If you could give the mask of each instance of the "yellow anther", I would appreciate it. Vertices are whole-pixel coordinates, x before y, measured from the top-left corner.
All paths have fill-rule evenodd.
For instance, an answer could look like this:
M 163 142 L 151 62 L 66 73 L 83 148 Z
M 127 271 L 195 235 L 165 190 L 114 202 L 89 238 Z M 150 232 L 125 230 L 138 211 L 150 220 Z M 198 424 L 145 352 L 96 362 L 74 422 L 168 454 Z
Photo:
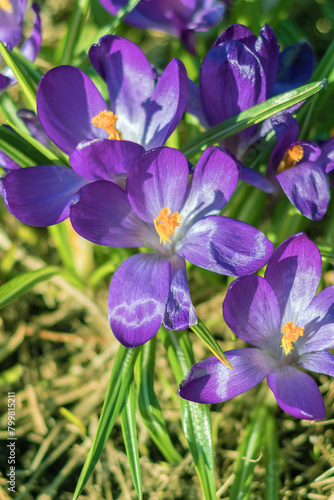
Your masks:
M 160 238 L 160 245 L 163 241 L 163 244 L 165 244 L 167 240 L 171 244 L 170 235 L 174 236 L 175 228 L 181 226 L 182 219 L 179 213 L 177 211 L 171 215 L 171 210 L 167 207 L 165 207 L 160 210 L 158 217 L 154 221 L 155 228 Z
M 291 148 L 286 151 L 283 158 L 278 167 L 277 172 L 278 173 L 279 173 L 290 168 L 295 166 L 303 157 L 304 152 L 302 146 L 298 144 L 296 144 Z
M 12 13 L 13 11 L 13 10 L 12 6 L 9 0 L 0 0 L 0 10 L 3 10 L 9 13 Z
M 93 117 L 91 121 L 93 125 L 97 127 L 105 130 L 109 135 L 108 139 L 119 140 L 123 140 L 123 137 L 119 129 L 115 127 L 118 116 L 112 112 L 107 110 L 104 110 L 94 117 Z
M 329 132 L 329 137 L 332 139 L 334 136 L 334 127 L 332 127 Z
M 291 321 L 286 323 L 282 329 L 283 336 L 282 341 L 282 345 L 280 346 L 284 348 L 285 355 L 288 355 L 291 350 L 293 349 L 292 342 L 296 341 L 298 338 L 303 336 L 304 334 L 304 327 L 299 327 L 296 325 Z

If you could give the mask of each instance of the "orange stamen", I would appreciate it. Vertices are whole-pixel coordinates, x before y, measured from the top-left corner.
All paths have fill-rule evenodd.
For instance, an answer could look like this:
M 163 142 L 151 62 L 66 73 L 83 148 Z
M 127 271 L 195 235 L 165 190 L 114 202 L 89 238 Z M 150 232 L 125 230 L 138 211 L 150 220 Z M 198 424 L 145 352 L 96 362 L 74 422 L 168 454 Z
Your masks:
M 11 3 L 10 4 L 9 0 L 0 0 L 0 10 L 3 10 L 9 13 L 12 13 L 13 11 L 13 9 Z
M 329 133 L 329 137 L 332 138 L 334 137 L 334 127 L 330 129 Z
M 123 140 L 123 137 L 119 129 L 115 127 L 118 116 L 112 112 L 107 110 L 104 110 L 94 117 L 93 117 L 91 121 L 93 125 L 97 127 L 105 130 L 109 135 L 108 139 L 119 140 Z
M 284 348 L 285 355 L 288 355 L 291 350 L 293 349 L 292 342 L 296 341 L 298 338 L 303 336 L 304 334 L 304 327 L 299 327 L 296 325 L 291 321 L 286 323 L 282 329 L 283 336 L 282 341 L 282 345 L 280 346 Z
M 160 245 L 163 241 L 163 244 L 165 244 L 167 240 L 171 244 L 170 235 L 174 236 L 174 232 L 176 227 L 180 227 L 182 219 L 178 212 L 173 213 L 170 217 L 171 211 L 168 207 L 165 207 L 160 210 L 158 217 L 154 221 L 155 228 L 160 238 Z
M 296 144 L 291 148 L 286 151 L 283 158 L 278 167 L 277 172 L 278 173 L 279 173 L 290 168 L 295 166 L 303 157 L 304 152 L 302 146 L 298 144 Z

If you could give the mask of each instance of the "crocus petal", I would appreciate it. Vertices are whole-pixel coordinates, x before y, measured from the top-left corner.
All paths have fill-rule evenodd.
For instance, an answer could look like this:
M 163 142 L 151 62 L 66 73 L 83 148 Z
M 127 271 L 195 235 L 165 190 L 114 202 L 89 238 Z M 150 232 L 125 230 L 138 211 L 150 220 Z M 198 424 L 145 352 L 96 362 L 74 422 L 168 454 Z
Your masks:
M 326 213 L 330 197 L 329 184 L 326 175 L 321 167 L 314 162 L 304 162 L 295 166 L 276 175 L 276 178 L 292 204 L 307 218 L 313 220 L 321 220 Z
M 268 166 L 268 173 L 274 172 L 277 168 L 284 155 L 285 152 L 289 149 L 291 144 L 297 139 L 299 131 L 299 126 L 297 120 L 288 113 L 284 112 L 278 114 L 269 120 L 271 123 L 276 135 L 276 144 L 273 149 L 270 158 Z
M 170 265 L 168 260 L 155 254 L 139 254 L 128 258 L 116 271 L 111 282 L 109 294 L 108 307 L 110 325 L 116 338 L 127 347 L 135 347 L 143 344 L 152 338 L 160 327 L 164 316 L 169 291 L 170 279 Z
M 283 366 L 268 374 L 268 385 L 273 392 L 279 405 L 282 410 L 297 418 L 312 420 L 321 419 L 325 417 L 325 406 L 320 392 L 314 380 L 308 375 L 291 366 Z
M 176 255 L 170 259 L 171 269 L 171 280 L 167 305 L 164 320 L 164 324 L 167 329 L 174 330 L 180 330 L 185 329 L 197 323 L 197 315 L 191 301 L 186 272 L 186 265 L 184 259 Z
M 214 43 L 212 47 L 216 47 L 227 41 L 239 41 L 245 44 L 249 48 L 253 49 L 257 38 L 249 28 L 243 25 L 239 24 L 232 24 L 220 35 Z
M 265 273 L 265 278 L 271 286 L 274 291 L 280 306 L 283 326 L 290 320 L 299 326 L 299 320 L 315 295 L 320 281 L 322 268 L 321 255 L 317 246 L 303 233 L 300 233 L 292 236 L 280 244 L 269 261 Z
M 261 29 L 260 34 L 255 43 L 254 48 L 259 58 L 265 74 L 266 76 L 266 98 L 269 98 L 272 94 L 274 84 L 276 80 L 279 62 L 279 46 L 276 35 L 271 27 L 266 23 Z
M 265 76 L 261 65 L 257 57 L 244 45 L 237 41 L 231 41 L 210 50 L 202 63 L 200 75 L 200 86 L 202 101 L 208 123 L 212 126 L 217 124 L 228 118 L 265 100 Z
M 186 106 L 187 94 L 187 74 L 184 66 L 182 62 L 174 58 L 168 65 L 161 76 L 147 106 L 145 106 L 146 112 L 145 134 L 142 142 L 147 150 L 163 145 L 179 123 L 181 119 Z
M 275 95 L 283 93 L 307 83 L 312 75 L 315 62 L 314 52 L 306 42 L 301 42 L 294 45 L 286 47 L 279 55 L 279 67 L 277 77 L 272 95 Z
M 97 244 L 116 247 L 132 247 L 143 246 L 143 242 L 141 236 L 141 231 L 145 226 L 133 211 L 128 201 L 125 191 L 121 188 L 111 182 L 105 181 L 97 181 L 88 185 L 81 191 L 79 200 L 71 209 L 71 221 L 74 228 L 81 236 Z
M 38 55 L 40 51 L 41 43 L 41 25 L 40 10 L 39 6 L 34 2 L 31 6 L 35 14 L 34 24 L 31 35 L 23 44 L 20 50 L 21 54 L 29 60 L 34 61 Z
M 182 209 L 182 216 L 185 223 L 191 224 L 207 215 L 217 215 L 229 200 L 237 184 L 238 178 L 238 171 L 236 163 L 228 153 L 220 149 L 213 147 L 209 147 L 204 152 L 198 162 L 191 180 L 186 201 Z
M 179 390 L 179 394 L 182 398 L 199 403 L 213 404 L 225 401 L 245 392 L 261 382 L 276 365 L 275 361 L 267 354 L 263 351 L 254 348 L 246 348 L 228 351 L 224 353 L 234 369 L 230 369 L 214 356 L 193 365 L 186 377 L 181 383 Z
M 280 329 L 281 317 L 279 305 L 274 292 L 271 287 L 265 279 L 259 276 L 254 275 L 240 278 L 231 283 L 228 289 L 223 306 L 223 312 L 224 318 L 227 324 L 235 334 L 246 342 L 254 346 L 269 352 L 275 357 L 279 358 L 281 350 L 280 345 L 281 336 L 279 335 Z
M 318 351 L 329 348 L 334 348 L 334 286 L 330 286 L 320 292 L 311 302 L 305 310 L 300 320 L 300 326 L 305 327 L 304 336 L 298 339 L 298 350 L 299 354 L 306 353 L 310 353 L 314 351 Z
M 319 352 L 312 352 L 304 354 L 300 357 L 298 361 L 295 365 L 300 367 L 314 372 L 319 373 L 325 374 L 330 376 L 334 376 L 334 357 L 328 350 L 324 350 Z
M 252 168 L 246 167 L 235 157 L 230 152 L 230 155 L 236 163 L 238 170 L 239 180 L 251 185 L 267 193 L 271 193 L 274 192 L 275 188 L 272 182 L 268 179 L 264 177 L 261 173 L 257 171 Z
M 185 157 L 177 150 L 169 148 L 157 148 L 149 151 L 141 157 L 130 173 L 127 182 L 127 190 L 129 200 L 134 210 L 141 219 L 152 224 L 155 218 L 157 218 L 162 208 L 167 207 L 172 211 L 170 213 L 179 212 L 183 204 L 187 188 L 189 173 L 188 163 Z
M 139 47 L 132 42 L 123 38 L 112 35 L 107 35 L 99 40 L 98 44 L 92 46 L 89 52 L 89 57 L 91 62 L 96 70 L 107 82 L 110 98 L 110 105 L 111 109 L 118 117 L 117 128 L 119 128 L 124 138 L 134 142 L 141 143 L 144 134 L 146 117 L 146 107 L 154 89 L 154 82 L 152 70 L 146 57 Z
M 125 180 L 129 172 L 134 164 L 145 151 L 143 147 L 138 144 L 124 140 L 120 141 L 105 139 L 97 139 L 92 141 L 85 141 L 80 143 L 74 152 L 70 155 L 70 163 L 73 169 L 80 175 L 85 178 L 93 180 L 109 180 L 115 182 Z
M 190 228 L 180 244 L 176 246 L 177 253 L 193 264 L 218 273 L 235 276 L 239 276 L 252 273 L 264 265 L 267 261 L 273 250 L 273 245 L 265 236 L 262 232 L 247 224 L 230 218 L 218 216 L 210 216 L 199 221 Z
M 108 135 L 104 130 L 95 127 L 91 122 L 92 118 L 108 108 L 99 91 L 90 79 L 80 69 L 70 66 L 59 66 L 49 71 L 42 77 L 37 90 L 37 104 L 38 116 L 42 126 L 47 134 L 58 147 L 68 154 L 72 153 L 80 141 L 93 139 L 98 137 L 107 139 Z
M 11 84 L 11 78 L 6 76 L 2 74 L 0 74 L 0 90 L 3 90 Z
M 5 198 L 10 210 L 20 221 L 33 226 L 47 226 L 59 223 L 69 216 L 70 206 L 73 202 L 76 194 L 81 187 L 85 185 L 88 181 L 79 176 L 71 169 L 66 167 L 46 165 L 42 166 L 31 167 L 14 170 L 7 175 L 3 181 L 3 185 L 5 193 Z
M 186 111 L 191 114 L 195 116 L 199 119 L 200 124 L 205 128 L 209 128 L 209 124 L 207 122 L 203 108 L 202 104 L 201 99 L 200 89 L 198 85 L 188 78 L 187 96 Z

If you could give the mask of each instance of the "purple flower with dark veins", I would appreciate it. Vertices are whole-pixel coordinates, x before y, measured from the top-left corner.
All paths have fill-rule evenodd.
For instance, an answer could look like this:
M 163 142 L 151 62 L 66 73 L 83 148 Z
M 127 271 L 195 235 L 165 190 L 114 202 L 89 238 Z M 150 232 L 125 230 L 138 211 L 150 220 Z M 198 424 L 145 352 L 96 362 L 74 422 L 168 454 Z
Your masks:
M 31 61 L 35 60 L 40 50 L 41 42 L 41 23 L 38 4 L 32 3 L 31 7 L 35 15 L 34 23 L 30 37 L 23 41 L 23 28 L 25 21 L 27 6 L 27 0 L 0 0 L 0 39 L 10 51 L 16 46 L 23 42 L 20 51 L 22 55 Z M 16 79 L 9 67 L 5 67 L 0 76 L 0 90 L 3 90 L 11 84 L 16 83 Z
M 226 323 L 237 336 L 254 347 L 228 351 L 224 353 L 234 369 L 229 369 L 214 356 L 193 366 L 179 387 L 179 395 L 185 399 L 201 403 L 216 403 L 228 400 L 250 389 L 267 377 L 268 384 L 282 410 L 297 418 L 313 420 L 325 418 L 325 407 L 320 391 L 315 382 L 303 369 L 334 376 L 334 356 L 327 350 L 334 347 L 334 286 L 330 286 L 316 295 L 321 275 L 321 255 L 316 245 L 304 234 L 300 233 L 289 238 L 278 247 L 269 261 L 264 278 L 255 275 L 239 278 L 230 284 L 223 306 L 223 312 Z
M 109 35 L 102 38 L 97 45 L 92 46 L 89 53 L 92 64 L 106 82 L 109 90 L 110 108 L 91 79 L 77 68 L 70 66 L 61 66 L 48 71 L 42 78 L 37 91 L 37 103 L 38 117 L 46 134 L 61 150 L 70 155 L 71 169 L 64 166 L 41 165 L 13 171 L 6 176 L 3 182 L 5 199 L 8 209 L 22 222 L 36 226 L 46 226 L 58 223 L 69 216 L 69 206 L 75 202 L 78 190 L 86 184 L 102 179 L 124 185 L 128 173 L 139 156 L 148 149 L 163 145 L 179 123 L 185 109 L 187 90 L 187 80 L 186 71 L 181 61 L 173 58 L 155 84 L 156 76 L 142 51 L 133 43 L 123 38 Z
M 260 231 L 247 224 L 218 214 L 230 198 L 237 184 L 238 174 L 235 162 L 224 152 L 212 146 L 202 154 L 189 183 L 189 169 L 187 160 L 178 150 L 164 147 L 151 150 L 141 156 L 129 173 L 125 190 L 111 182 L 99 181 L 84 186 L 79 193 L 79 201 L 70 208 L 70 216 L 73 227 L 83 237 L 97 244 L 115 247 L 145 247 L 150 251 L 130 256 L 116 271 L 111 281 L 108 307 L 110 324 L 116 338 L 127 347 L 139 346 L 153 337 L 163 323 L 167 329 L 180 330 L 197 323 L 196 313 L 191 301 L 186 273 L 186 260 L 196 265 L 221 274 L 238 276 L 254 272 L 267 261 L 272 252 L 272 244 Z

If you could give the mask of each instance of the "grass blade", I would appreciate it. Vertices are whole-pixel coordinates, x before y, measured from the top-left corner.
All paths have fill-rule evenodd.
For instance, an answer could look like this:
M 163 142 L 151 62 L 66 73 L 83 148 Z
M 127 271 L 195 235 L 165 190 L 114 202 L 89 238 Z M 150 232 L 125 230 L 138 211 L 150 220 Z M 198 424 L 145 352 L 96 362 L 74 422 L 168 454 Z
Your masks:
M 206 345 L 219 360 L 230 369 L 234 369 L 233 368 L 227 359 L 224 353 L 210 332 L 202 321 L 198 319 L 197 325 L 191 326 L 191 328 Z
M 265 500 L 279 500 L 279 493 L 280 489 L 279 484 L 278 457 L 278 443 L 275 425 L 275 419 L 272 414 L 268 413 L 266 420 L 265 436 L 264 443 L 264 454 L 266 474 L 266 481 Z
M 134 385 L 134 380 L 130 384 L 128 393 L 125 399 L 120 413 L 122 430 L 127 456 L 128 457 L 131 474 L 138 498 L 142 500 L 142 483 L 137 439 L 136 418 L 135 390 Z
M 83 23 L 87 15 L 90 0 L 81 0 L 73 11 L 70 21 L 69 21 L 66 35 L 62 50 L 61 56 L 59 59 L 59 65 L 66 65 L 71 64 L 76 45 L 79 39 L 80 33 L 82 29 Z
M 208 406 L 180 399 L 182 425 L 202 488 L 203 496 L 206 500 L 216 500 L 216 491 L 214 474 L 213 451 L 210 412 Z M 191 343 L 186 332 L 181 332 L 177 335 L 172 331 L 167 331 L 161 328 L 160 333 L 161 338 L 166 350 L 178 384 L 184 378 L 190 367 L 195 361 L 193 357 Z
M 23 295 L 33 288 L 37 284 L 50 278 L 56 275 L 63 274 L 63 272 L 61 268 L 53 266 L 48 266 L 40 269 L 23 273 L 13 278 L 1 287 L 0 288 L 0 308 L 5 306 L 14 300 Z
M 97 462 L 104 448 L 129 389 L 129 385 L 133 379 L 133 370 L 138 355 L 140 351 L 140 347 L 134 349 L 130 349 L 120 345 L 113 367 L 106 395 L 95 438 L 93 444 L 80 475 L 74 494 L 73 500 L 77 500 L 80 494 L 94 469 Z
M 36 87 L 29 78 L 22 70 L 3 43 L 0 40 L 0 52 L 6 63 L 10 68 L 14 74 L 26 98 L 30 108 L 36 112 Z
M 326 81 L 320 81 L 308 84 L 270 99 L 249 109 L 242 112 L 236 116 L 232 117 L 200 134 L 195 138 L 184 145 L 181 149 L 184 155 L 190 158 L 194 156 L 201 151 L 202 147 L 212 145 L 245 129 L 252 125 L 257 124 L 279 112 L 292 106 L 304 100 L 320 91 L 325 85 Z
M 240 446 L 238 456 L 235 465 L 235 477 L 231 489 L 229 499 L 232 500 L 247 500 L 250 498 L 254 469 L 256 463 L 261 456 L 260 454 L 260 450 L 263 438 L 263 431 L 266 425 L 266 420 L 268 416 L 267 408 L 262 405 L 256 408 L 253 414 L 250 422 L 247 427 Z
M 22 167 L 25 167 L 37 165 L 50 164 L 51 160 L 40 152 L 40 150 L 35 148 L 31 141 L 29 142 L 20 135 L 11 130 L 1 125 L 0 130 L 0 149 Z M 20 134 L 23 132 L 20 129 Z
M 150 341 L 144 345 L 142 351 L 135 368 L 136 378 L 138 385 L 138 407 L 142 420 L 152 439 L 166 460 L 171 463 L 178 463 L 182 460 L 182 456 L 176 450 L 170 438 L 166 424 L 161 411 L 159 403 L 154 391 L 154 377 L 156 348 L 156 337 L 153 337 Z

